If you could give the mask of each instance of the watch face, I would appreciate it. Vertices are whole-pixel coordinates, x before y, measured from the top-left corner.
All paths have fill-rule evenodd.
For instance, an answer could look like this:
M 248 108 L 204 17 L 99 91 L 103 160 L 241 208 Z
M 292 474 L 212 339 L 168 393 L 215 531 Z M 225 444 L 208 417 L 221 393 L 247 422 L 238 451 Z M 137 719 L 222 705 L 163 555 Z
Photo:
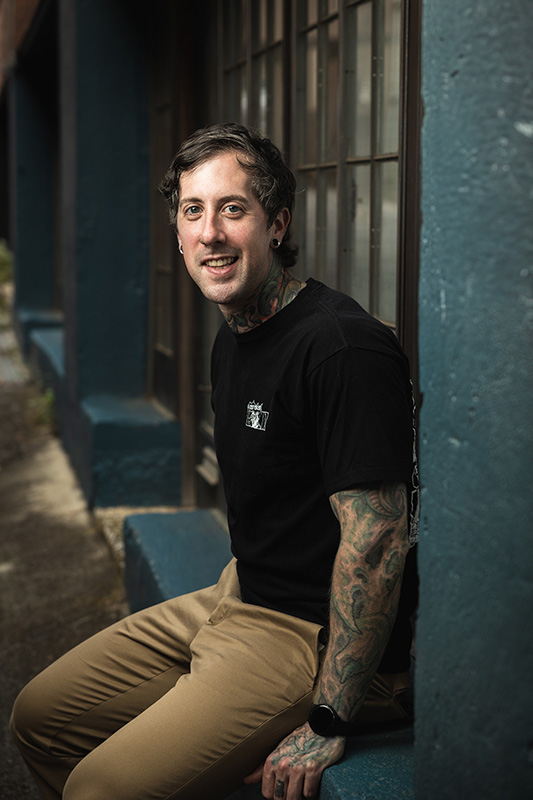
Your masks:
M 336 715 L 334 711 L 329 706 L 322 704 L 324 705 L 318 705 L 313 708 L 309 719 L 309 723 L 314 732 L 324 736 L 329 733 L 334 724 Z

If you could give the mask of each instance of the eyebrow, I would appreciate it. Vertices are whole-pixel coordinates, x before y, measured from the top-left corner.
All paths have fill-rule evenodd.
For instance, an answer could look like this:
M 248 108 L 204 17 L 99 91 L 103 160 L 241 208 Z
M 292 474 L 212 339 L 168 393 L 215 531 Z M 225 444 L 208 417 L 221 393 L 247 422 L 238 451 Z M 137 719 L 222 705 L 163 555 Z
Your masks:
M 237 194 L 230 194 L 217 199 L 217 203 L 224 204 L 230 202 L 237 202 L 248 207 L 250 205 L 250 201 L 247 197 Z M 201 198 L 191 197 L 186 197 L 180 200 L 180 209 L 184 205 L 190 203 L 196 203 L 201 205 L 203 201 Z

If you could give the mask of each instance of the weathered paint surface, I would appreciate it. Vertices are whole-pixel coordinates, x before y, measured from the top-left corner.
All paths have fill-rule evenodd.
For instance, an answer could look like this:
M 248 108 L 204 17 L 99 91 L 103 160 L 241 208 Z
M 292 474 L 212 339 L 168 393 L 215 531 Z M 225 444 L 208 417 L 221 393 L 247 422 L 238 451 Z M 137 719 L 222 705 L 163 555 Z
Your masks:
M 26 69 L 14 74 L 10 88 L 10 96 L 16 145 L 13 149 L 12 180 L 17 186 L 17 192 L 12 197 L 12 235 L 15 254 L 15 285 L 17 306 L 29 309 L 52 309 L 54 300 L 54 261 L 53 144 L 49 108 L 36 101 L 34 84 L 30 70 Z
M 66 362 L 73 389 L 82 397 L 102 392 L 133 396 L 145 390 L 149 273 L 149 223 L 147 91 L 145 53 L 142 27 L 135 20 L 134 10 L 125 3 L 75 1 L 61 3 L 60 38 L 63 66 L 61 72 L 61 109 L 63 202 L 66 334 Z
M 423 97 L 425 112 L 422 136 L 422 235 L 420 289 L 420 380 L 423 397 L 420 425 L 421 476 L 423 486 L 420 553 L 421 601 L 417 640 L 416 796 L 422 800 L 481 798 L 485 800 L 533 796 L 533 638 L 530 627 L 533 604 L 533 367 L 533 85 L 531 79 L 531 42 L 533 38 L 533 5 L 527 1 L 423 3 Z

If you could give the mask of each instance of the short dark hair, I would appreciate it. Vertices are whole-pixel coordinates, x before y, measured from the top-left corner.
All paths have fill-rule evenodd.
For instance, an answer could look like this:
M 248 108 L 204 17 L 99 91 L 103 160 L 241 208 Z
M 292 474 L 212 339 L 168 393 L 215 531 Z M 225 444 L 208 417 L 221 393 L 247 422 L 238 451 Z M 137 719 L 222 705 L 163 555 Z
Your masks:
M 266 214 L 268 228 L 272 225 L 278 214 L 283 208 L 287 208 L 291 214 L 294 204 L 296 182 L 293 174 L 285 162 L 281 153 L 271 140 L 252 128 L 235 123 L 221 123 L 197 131 L 184 141 L 174 158 L 158 189 L 168 202 L 171 225 L 175 228 L 179 204 L 181 175 L 214 157 L 226 152 L 236 152 L 237 159 L 243 168 L 251 174 L 253 192 Z M 288 229 L 283 241 L 277 252 L 283 266 L 290 267 L 296 263 L 298 247 L 289 244 L 290 233 Z

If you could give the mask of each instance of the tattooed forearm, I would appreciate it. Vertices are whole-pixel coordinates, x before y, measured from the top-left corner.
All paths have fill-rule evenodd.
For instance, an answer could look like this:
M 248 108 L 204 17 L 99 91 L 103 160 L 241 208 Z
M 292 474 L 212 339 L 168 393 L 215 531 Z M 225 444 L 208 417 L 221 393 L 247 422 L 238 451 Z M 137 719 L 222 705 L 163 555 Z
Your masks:
M 330 638 L 317 689 L 319 701 L 332 703 L 345 719 L 353 719 L 377 668 L 395 619 L 405 556 L 408 548 L 406 484 L 385 483 L 377 487 L 369 487 L 340 492 L 332 496 L 331 505 L 341 525 L 341 540 L 334 568 L 331 592 L 330 625 Z

